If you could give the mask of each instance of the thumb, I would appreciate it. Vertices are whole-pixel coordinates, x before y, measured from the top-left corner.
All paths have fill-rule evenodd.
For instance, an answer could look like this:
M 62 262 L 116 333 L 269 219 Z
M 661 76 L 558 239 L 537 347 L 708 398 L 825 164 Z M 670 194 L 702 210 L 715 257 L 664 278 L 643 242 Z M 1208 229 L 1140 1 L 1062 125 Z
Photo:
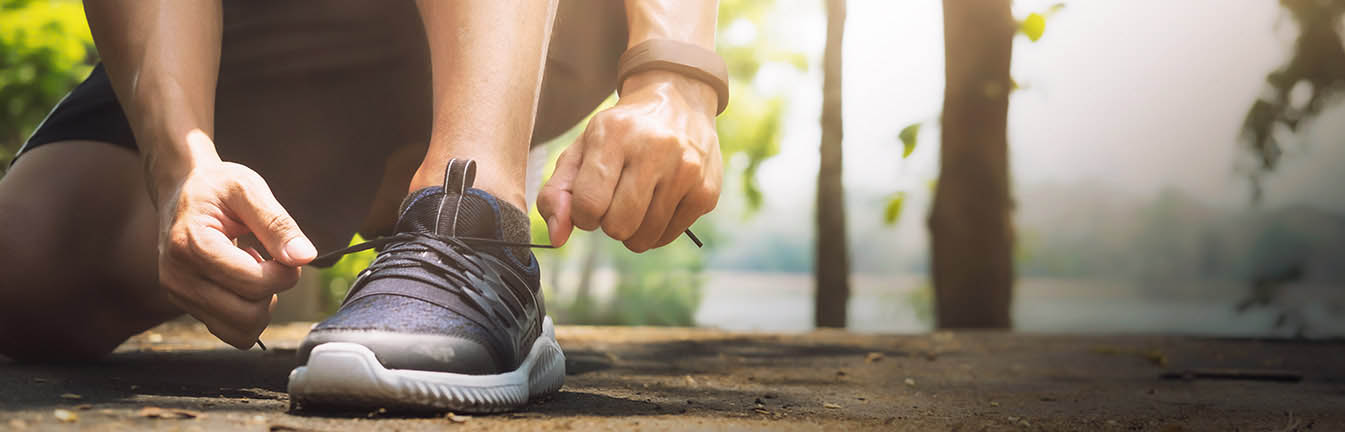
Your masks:
M 308 263 L 316 257 L 316 248 L 300 229 L 298 225 L 276 199 L 264 182 L 260 185 L 243 188 L 242 193 L 227 197 L 226 204 L 242 221 L 271 255 L 283 264 L 297 267 Z
M 580 142 L 576 143 L 562 153 L 558 159 L 553 174 L 539 193 L 537 204 L 539 213 L 546 220 L 551 244 L 558 247 L 564 245 L 572 233 L 573 227 L 570 217 L 572 183 L 577 174 L 581 157 Z

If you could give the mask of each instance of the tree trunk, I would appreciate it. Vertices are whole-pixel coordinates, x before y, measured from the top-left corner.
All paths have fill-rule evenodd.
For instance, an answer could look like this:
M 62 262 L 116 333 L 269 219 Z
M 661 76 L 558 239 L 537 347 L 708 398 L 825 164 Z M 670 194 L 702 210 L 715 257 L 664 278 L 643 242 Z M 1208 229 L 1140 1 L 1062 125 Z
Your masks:
M 944 0 L 946 83 L 942 121 L 941 170 L 929 223 L 931 232 L 932 274 L 935 291 L 937 328 L 1007 328 L 1011 326 L 1010 308 L 1013 282 L 1011 205 L 1006 130 L 1009 94 L 1011 90 L 1010 67 L 1013 38 L 1017 30 L 1010 11 L 1011 0 Z
M 847 305 L 849 297 L 849 260 L 847 243 L 842 168 L 842 43 L 846 13 L 845 0 L 827 0 L 827 36 L 824 59 L 823 101 L 821 119 L 822 136 L 821 140 L 817 198 L 817 248 L 815 256 L 816 293 L 815 306 L 815 323 L 817 327 L 845 327 L 847 319 Z

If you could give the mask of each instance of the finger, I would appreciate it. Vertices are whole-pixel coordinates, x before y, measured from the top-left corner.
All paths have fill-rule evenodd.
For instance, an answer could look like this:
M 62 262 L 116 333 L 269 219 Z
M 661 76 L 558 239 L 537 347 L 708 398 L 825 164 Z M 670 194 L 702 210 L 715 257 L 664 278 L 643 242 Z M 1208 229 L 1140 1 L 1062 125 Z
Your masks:
M 682 197 L 682 191 L 675 191 L 670 183 L 666 182 L 656 187 L 644 218 L 635 234 L 624 242 L 625 246 L 632 251 L 639 253 L 646 251 L 656 246 L 661 238 L 672 218 L 675 210 Z
M 229 194 L 226 199 L 226 203 L 258 239 L 271 255 L 284 264 L 292 266 L 305 265 L 316 257 L 316 248 L 308 238 L 303 234 L 298 225 L 273 195 L 264 182 L 258 182 L 262 184 L 241 188 L 240 193 Z
M 640 224 L 644 219 L 649 207 L 657 179 L 645 174 L 636 166 L 632 165 L 623 171 L 615 189 L 612 200 L 601 222 L 603 230 L 609 237 L 619 241 L 626 241 L 640 228 Z
M 675 240 L 699 218 L 713 209 L 717 203 L 718 191 L 707 188 L 696 188 L 687 194 L 678 205 L 670 222 L 655 247 L 661 247 Z
M 188 230 L 193 233 L 191 244 L 197 257 L 198 271 L 207 279 L 247 300 L 261 300 L 292 287 L 298 282 L 299 268 L 289 266 L 273 261 L 263 261 L 254 249 L 245 250 L 237 247 L 221 232 L 208 228 Z
M 557 160 L 556 166 L 549 180 L 539 193 L 537 204 L 539 213 L 547 223 L 551 244 L 555 246 L 563 246 L 568 239 L 573 229 L 570 217 L 571 199 L 571 189 L 574 178 L 577 173 L 581 153 L 581 143 L 577 142 L 563 152 Z
M 202 278 L 189 275 L 176 275 L 169 278 L 175 289 L 169 289 L 170 296 L 178 306 L 205 324 L 211 333 L 226 343 L 239 349 L 249 349 L 270 320 L 269 307 L 270 299 L 258 301 L 247 301 Z
M 575 227 L 590 231 L 598 228 L 609 207 L 624 165 L 624 157 L 613 147 L 596 146 L 595 143 L 603 142 L 601 137 L 589 137 L 584 140 L 586 146 L 571 192 L 571 220 Z
M 247 247 L 243 249 L 259 263 L 266 261 L 262 256 L 255 248 L 251 247 Z

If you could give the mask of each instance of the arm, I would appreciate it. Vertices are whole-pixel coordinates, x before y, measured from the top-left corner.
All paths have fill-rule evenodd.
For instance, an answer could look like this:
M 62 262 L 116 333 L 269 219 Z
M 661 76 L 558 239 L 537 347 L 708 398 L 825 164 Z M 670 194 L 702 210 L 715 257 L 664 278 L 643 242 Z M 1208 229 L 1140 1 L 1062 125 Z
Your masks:
M 158 193 L 168 188 L 199 162 L 219 159 L 212 142 L 207 139 L 186 139 L 195 133 L 213 136 L 215 88 L 218 73 L 221 33 L 221 13 L 219 1 L 161 1 L 88 1 L 85 5 L 88 21 L 100 55 L 119 100 L 135 133 L 145 163 L 146 177 L 152 201 L 159 203 Z
M 244 166 L 221 161 L 212 142 L 216 83 L 218 74 L 221 36 L 221 6 L 219 1 L 133 0 L 89 1 L 84 4 L 94 39 L 114 89 L 130 123 L 142 155 L 147 190 L 159 217 L 158 280 L 177 305 L 206 324 L 213 334 L 239 349 L 250 347 L 267 324 L 275 293 L 293 286 L 299 276 L 298 266 L 311 261 L 317 252 L 275 198 L 259 175 Z M 239 249 L 232 240 L 251 232 L 277 260 L 263 261 L 256 251 Z
M 628 76 L 621 84 L 621 97 L 616 106 L 593 116 L 584 134 L 559 157 L 555 173 L 539 195 L 538 209 L 547 222 L 553 244 L 564 244 L 575 226 L 589 231 L 601 227 L 610 237 L 623 241 L 629 249 L 639 252 L 669 244 L 701 216 L 716 206 L 722 180 L 722 162 L 714 119 L 719 97 L 708 84 L 676 73 L 654 70 Z M 717 14 L 717 0 L 627 0 L 628 48 L 650 39 L 670 39 L 694 44 L 713 51 Z

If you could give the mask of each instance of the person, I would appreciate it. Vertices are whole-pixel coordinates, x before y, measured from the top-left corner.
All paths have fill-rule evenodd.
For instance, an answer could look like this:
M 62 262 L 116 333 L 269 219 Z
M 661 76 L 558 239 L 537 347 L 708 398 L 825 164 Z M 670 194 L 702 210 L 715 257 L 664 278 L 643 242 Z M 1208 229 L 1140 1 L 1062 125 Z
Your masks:
M 565 364 L 539 291 L 537 262 L 530 251 L 526 197 L 545 153 L 529 149 L 576 125 L 616 89 L 617 104 L 593 115 L 582 135 L 563 152 L 536 201 L 555 245 L 563 245 L 573 229 L 600 230 L 637 252 L 668 244 L 717 203 L 723 168 L 714 122 L 728 98 L 722 60 L 713 54 L 716 0 L 539 1 L 531 0 L 380 2 L 344 0 L 319 3 L 146 0 L 85 2 L 86 14 L 102 63 L 61 102 L 27 142 L 0 185 L 0 291 L 0 353 L 18 361 L 69 361 L 102 357 L 128 337 L 186 312 L 202 322 L 217 338 L 239 349 L 249 349 L 269 322 L 276 293 L 295 285 L 304 264 L 327 264 L 356 232 L 377 240 L 378 258 L 359 276 L 336 315 L 316 325 L 299 349 L 299 365 L 290 375 L 291 399 L 303 406 L 405 407 L 484 412 L 507 410 L 561 387 Z

